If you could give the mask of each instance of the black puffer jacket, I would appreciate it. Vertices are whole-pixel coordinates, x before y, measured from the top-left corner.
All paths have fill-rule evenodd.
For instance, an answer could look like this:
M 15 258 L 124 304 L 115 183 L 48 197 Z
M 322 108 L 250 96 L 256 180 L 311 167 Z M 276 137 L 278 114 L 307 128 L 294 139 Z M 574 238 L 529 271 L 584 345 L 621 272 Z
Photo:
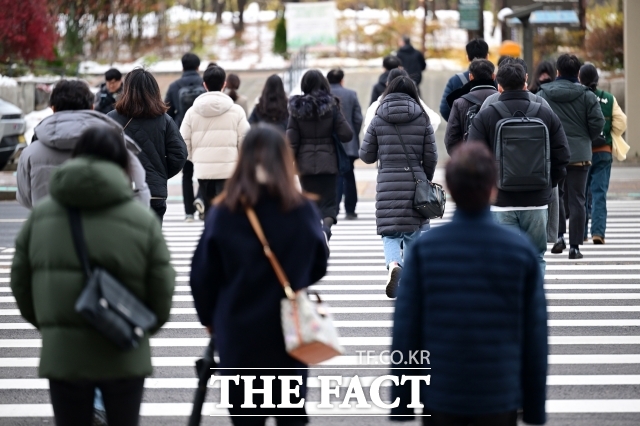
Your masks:
M 107 115 L 122 125 L 126 126 L 125 133 L 130 137 L 140 146 L 141 150 L 138 157 L 146 172 L 146 181 L 152 197 L 167 198 L 167 181 L 181 171 L 187 158 L 187 147 L 174 120 L 167 114 L 154 118 L 140 118 L 134 119 L 127 125 L 129 118 L 119 114 L 115 109 Z
M 352 141 L 353 133 L 339 107 L 337 99 L 332 95 L 325 93 L 315 95 L 308 95 L 294 96 L 290 99 L 289 106 L 290 114 L 287 132 L 287 136 L 293 149 L 299 174 L 303 175 L 338 174 L 337 159 L 333 137 L 334 132 L 343 143 Z
M 369 164 L 380 161 L 377 179 L 376 212 L 377 231 L 379 235 L 388 235 L 400 232 L 415 232 L 427 221 L 412 207 L 415 190 L 415 183 L 411 172 L 407 166 L 407 159 L 394 125 L 396 125 L 403 139 L 416 178 L 432 180 L 437 162 L 437 151 L 434 133 L 428 117 L 421 107 L 410 96 L 400 93 L 391 93 L 383 99 L 365 135 L 360 151 L 360 159 Z

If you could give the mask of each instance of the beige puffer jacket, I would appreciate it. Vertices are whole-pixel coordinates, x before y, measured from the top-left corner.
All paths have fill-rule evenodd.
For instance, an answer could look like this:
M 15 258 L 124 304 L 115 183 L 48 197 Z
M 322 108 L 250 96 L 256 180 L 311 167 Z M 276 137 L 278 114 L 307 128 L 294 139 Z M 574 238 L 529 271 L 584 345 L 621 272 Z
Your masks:
M 187 112 L 181 125 L 180 131 L 186 143 L 188 152 L 188 159 L 194 163 L 194 176 L 198 179 L 227 179 L 232 175 L 238 159 L 240 146 L 244 137 L 250 128 L 244 110 L 233 102 L 230 97 L 220 91 L 204 93 L 197 98 L 192 106 Z

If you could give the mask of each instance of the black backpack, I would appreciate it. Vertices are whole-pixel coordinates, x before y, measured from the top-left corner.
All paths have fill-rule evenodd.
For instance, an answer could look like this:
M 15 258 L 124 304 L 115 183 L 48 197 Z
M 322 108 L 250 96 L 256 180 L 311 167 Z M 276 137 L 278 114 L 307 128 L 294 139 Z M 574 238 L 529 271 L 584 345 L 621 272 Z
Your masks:
M 187 111 L 193 104 L 196 98 L 202 94 L 206 92 L 206 91 L 202 85 L 194 84 L 186 86 L 179 89 L 178 94 L 178 112 L 183 118 Z
M 494 151 L 498 173 L 497 186 L 500 190 L 512 192 L 543 190 L 550 187 L 551 181 L 550 141 L 548 128 L 542 120 L 536 117 L 542 105 L 531 101 L 526 112 L 518 111 L 512 114 L 503 102 L 499 102 L 490 105 L 503 117 L 496 124 Z
M 463 141 L 467 141 L 468 137 L 470 131 L 473 118 L 477 115 L 483 103 L 484 102 L 471 93 L 467 93 L 461 97 L 471 103 L 472 103 L 466 114 L 465 119 L 463 125 L 464 133 L 463 137 Z

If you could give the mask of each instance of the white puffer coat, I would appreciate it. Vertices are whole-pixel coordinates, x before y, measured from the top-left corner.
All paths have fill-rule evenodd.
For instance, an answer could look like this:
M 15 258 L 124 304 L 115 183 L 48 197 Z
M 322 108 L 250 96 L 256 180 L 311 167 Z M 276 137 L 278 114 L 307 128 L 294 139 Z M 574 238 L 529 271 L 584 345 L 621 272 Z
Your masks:
M 192 106 L 187 112 L 181 125 L 180 130 L 187 146 L 188 158 L 194 165 L 194 176 L 198 179 L 210 180 L 215 179 L 228 179 L 232 175 L 238 159 L 240 146 L 244 137 L 250 128 L 244 110 L 233 102 L 231 98 L 222 92 L 217 91 L 204 93 L 197 98 Z

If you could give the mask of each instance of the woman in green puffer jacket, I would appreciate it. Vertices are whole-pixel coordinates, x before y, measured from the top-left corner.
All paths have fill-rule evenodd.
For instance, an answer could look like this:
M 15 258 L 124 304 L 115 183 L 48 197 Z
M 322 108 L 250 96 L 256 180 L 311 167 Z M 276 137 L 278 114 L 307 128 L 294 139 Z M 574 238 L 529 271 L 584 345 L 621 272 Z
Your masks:
M 72 242 L 67 207 L 80 209 L 90 264 L 100 266 L 109 272 L 154 312 L 158 320 L 156 328 L 150 332 L 154 333 L 168 320 L 174 286 L 175 273 L 170 263 L 170 255 L 156 217 L 133 198 L 132 186 L 126 174 L 128 159 L 122 134 L 106 127 L 88 129 L 81 137 L 71 159 L 54 172 L 50 185 L 50 196 L 35 207 L 18 236 L 11 273 L 11 287 L 22 316 L 42 333 L 42 346 L 39 375 L 49 379 L 52 404 L 57 425 L 90 425 L 92 421 L 94 388 L 102 390 L 109 425 L 137 425 L 145 377 L 152 373 L 148 335 L 136 349 L 125 351 L 119 349 L 75 311 L 74 306 L 85 285 L 83 271 Z

